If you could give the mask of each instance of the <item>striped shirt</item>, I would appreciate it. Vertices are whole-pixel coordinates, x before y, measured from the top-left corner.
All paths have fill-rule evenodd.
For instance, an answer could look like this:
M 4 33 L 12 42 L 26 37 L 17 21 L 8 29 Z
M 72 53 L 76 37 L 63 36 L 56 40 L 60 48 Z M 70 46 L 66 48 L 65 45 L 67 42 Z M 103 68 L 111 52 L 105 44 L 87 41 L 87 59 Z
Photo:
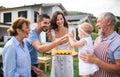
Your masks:
M 115 64 L 115 60 L 118 59 L 120 60 L 120 55 L 119 57 L 120 53 L 120 35 L 115 32 L 114 31 L 111 35 L 104 39 L 103 39 L 100 37 L 98 37 L 94 44 L 94 52 L 97 57 L 103 61 L 107 63 L 110 63 Z M 93 76 L 94 77 L 119 77 L 117 75 L 110 73 L 100 68 L 100 70 L 96 72 Z
M 31 77 L 31 64 L 29 52 L 27 47 L 24 42 L 24 46 L 21 45 L 18 40 L 14 37 L 12 37 L 6 44 L 3 49 L 2 57 L 3 59 L 3 65 L 4 77 L 17 77 L 21 76 L 26 77 Z
M 99 37 L 98 41 L 104 42 L 104 43 L 110 43 L 109 47 L 108 47 L 108 54 L 112 64 L 113 63 L 114 64 L 115 63 L 115 59 L 120 59 L 120 39 L 118 38 L 118 39 L 115 39 L 115 37 L 120 37 L 120 35 L 115 31 L 110 35 L 107 38 L 103 39 L 101 37 Z M 114 40 L 114 42 L 112 42 Z M 115 39 L 115 40 L 114 39 Z M 111 42 L 111 43 L 110 42 Z

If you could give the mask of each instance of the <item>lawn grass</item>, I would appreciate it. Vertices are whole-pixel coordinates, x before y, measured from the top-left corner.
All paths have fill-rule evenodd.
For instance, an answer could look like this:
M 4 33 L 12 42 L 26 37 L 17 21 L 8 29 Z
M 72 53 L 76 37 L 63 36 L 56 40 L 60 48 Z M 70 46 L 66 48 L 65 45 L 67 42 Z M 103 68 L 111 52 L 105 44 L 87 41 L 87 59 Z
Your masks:
M 73 61 L 74 71 L 74 77 L 79 77 L 78 64 L 78 57 L 74 57 Z
M 92 34 L 91 36 L 93 40 L 95 40 L 98 35 L 97 33 L 92 33 Z
M 78 69 L 78 57 L 74 57 L 73 60 L 74 73 L 74 77 L 78 77 L 79 76 Z M 44 72 L 44 76 L 46 77 L 50 77 L 51 70 L 46 70 L 48 71 Z M 39 65 L 41 66 L 40 69 L 44 70 L 44 64 Z M 50 55 L 49 57 L 51 57 Z

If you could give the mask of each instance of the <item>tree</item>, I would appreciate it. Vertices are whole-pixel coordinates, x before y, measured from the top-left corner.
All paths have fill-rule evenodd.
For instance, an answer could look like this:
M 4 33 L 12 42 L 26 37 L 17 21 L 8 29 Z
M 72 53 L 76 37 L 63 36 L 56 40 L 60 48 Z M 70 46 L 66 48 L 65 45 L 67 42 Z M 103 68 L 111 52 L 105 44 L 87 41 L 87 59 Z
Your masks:
M 0 6 L 0 9 L 6 8 L 4 6 Z
M 117 15 L 116 20 L 117 21 L 115 27 L 116 33 L 117 31 L 120 35 L 120 17 L 119 18 Z

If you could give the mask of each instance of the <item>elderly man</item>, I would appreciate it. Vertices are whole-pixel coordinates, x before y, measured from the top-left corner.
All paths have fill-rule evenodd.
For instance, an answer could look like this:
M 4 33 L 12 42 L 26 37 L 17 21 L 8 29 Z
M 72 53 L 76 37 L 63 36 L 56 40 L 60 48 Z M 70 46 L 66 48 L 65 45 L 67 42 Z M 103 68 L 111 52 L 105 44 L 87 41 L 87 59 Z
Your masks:
M 108 12 L 104 12 L 106 13 L 102 13 L 98 18 L 96 26 L 98 27 L 98 32 L 99 36 L 98 37 L 95 41 L 94 46 L 94 54 L 93 54 L 89 52 L 86 54 L 84 54 L 80 55 L 80 58 L 84 60 L 86 62 L 90 63 L 94 63 L 99 66 L 100 70 L 96 72 L 93 76 L 94 77 L 120 77 L 120 35 L 115 31 L 114 30 L 115 25 L 116 21 L 115 22 L 115 17 L 112 13 Z

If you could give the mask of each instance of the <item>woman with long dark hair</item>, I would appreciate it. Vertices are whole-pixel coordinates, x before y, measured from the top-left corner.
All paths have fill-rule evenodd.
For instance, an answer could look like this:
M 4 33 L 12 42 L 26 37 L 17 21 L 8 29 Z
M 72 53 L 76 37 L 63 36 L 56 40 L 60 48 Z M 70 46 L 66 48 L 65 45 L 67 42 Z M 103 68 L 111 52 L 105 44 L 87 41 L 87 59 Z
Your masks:
M 53 56 L 52 59 L 52 66 L 51 73 L 51 77 L 73 77 L 74 73 L 73 75 L 73 59 L 72 55 L 67 55 L 63 56 L 63 55 L 61 56 Z M 69 33 L 73 33 L 73 31 L 68 28 L 68 24 L 65 18 L 63 13 L 59 11 L 56 11 L 53 15 L 51 21 L 50 30 L 48 34 L 49 37 L 51 41 L 54 41 L 63 36 Z M 68 39 L 65 41 L 66 42 L 56 47 L 57 50 L 70 50 L 70 48 L 71 48 L 69 43 L 68 40 Z

